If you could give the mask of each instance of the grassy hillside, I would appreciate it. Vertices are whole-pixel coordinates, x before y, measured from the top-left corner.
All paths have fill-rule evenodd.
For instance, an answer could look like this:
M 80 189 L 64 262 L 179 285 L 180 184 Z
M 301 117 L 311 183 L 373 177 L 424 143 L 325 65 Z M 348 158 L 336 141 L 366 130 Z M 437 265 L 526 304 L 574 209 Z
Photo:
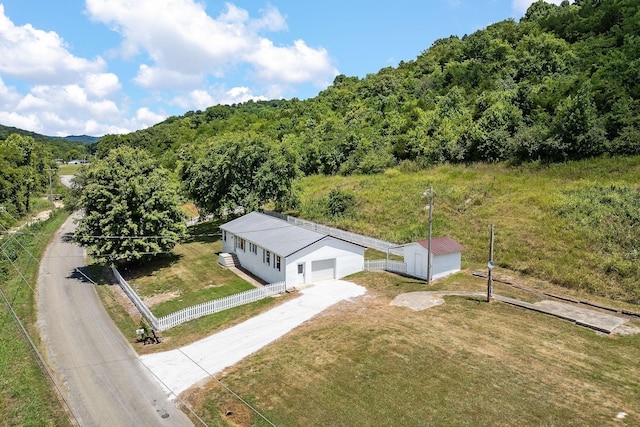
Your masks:
M 433 219 L 433 236 L 451 235 L 467 247 L 463 255 L 463 267 L 479 268 L 487 264 L 489 225 L 494 224 L 496 228 L 495 262 L 500 266 L 571 288 L 634 303 L 640 302 L 640 157 L 622 158 L 604 158 L 544 166 L 533 164 L 518 166 L 502 164 L 443 165 L 415 172 L 392 168 L 383 175 L 318 177 L 306 177 L 302 183 L 304 197 L 298 215 L 364 234 L 400 243 L 426 238 L 428 233 L 428 213 L 423 207 L 429 202 L 422 192 L 432 186 L 435 192 Z M 350 216 L 333 218 L 326 215 L 325 208 L 327 194 L 334 188 L 355 196 L 355 208 Z

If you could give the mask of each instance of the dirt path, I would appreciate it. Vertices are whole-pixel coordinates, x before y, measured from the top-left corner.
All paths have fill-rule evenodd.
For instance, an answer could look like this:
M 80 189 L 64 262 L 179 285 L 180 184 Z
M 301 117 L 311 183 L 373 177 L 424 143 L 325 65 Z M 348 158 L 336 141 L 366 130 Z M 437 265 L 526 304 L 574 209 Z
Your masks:
M 60 229 L 47 249 L 41 264 L 38 283 L 38 323 L 48 362 L 55 374 L 57 382 L 65 394 L 74 415 L 83 426 L 185 426 L 192 425 L 184 413 L 179 410 L 162 389 L 161 385 L 144 366 L 127 341 L 123 338 L 102 306 L 93 285 L 76 271 L 86 265 L 83 249 L 67 241 L 74 228 L 73 217 L 70 217 Z

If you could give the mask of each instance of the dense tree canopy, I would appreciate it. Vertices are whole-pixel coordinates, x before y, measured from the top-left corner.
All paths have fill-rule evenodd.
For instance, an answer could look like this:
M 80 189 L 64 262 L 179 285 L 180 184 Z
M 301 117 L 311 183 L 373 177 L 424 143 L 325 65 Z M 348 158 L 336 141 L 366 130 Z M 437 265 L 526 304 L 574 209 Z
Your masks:
M 0 205 L 5 215 L 0 214 L 0 223 L 4 226 L 11 224 L 13 220 L 29 212 L 31 208 L 30 203 L 31 199 L 42 194 L 48 186 L 50 173 L 55 174 L 56 165 L 52 158 L 50 153 L 42 143 L 35 141 L 32 137 L 15 134 L 11 134 L 4 141 L 0 141 Z
M 78 221 L 78 226 L 74 236 L 76 242 L 88 248 L 95 259 L 100 262 L 133 261 L 171 250 L 184 234 L 186 228 L 184 223 L 185 215 L 181 208 L 176 186 L 166 170 L 158 166 L 157 161 L 143 150 L 126 147 L 121 147 L 110 151 L 105 158 L 83 167 L 75 182 L 83 186 L 78 205 L 84 210 L 84 214 Z
M 294 184 L 299 175 L 296 156 L 291 148 L 285 144 L 268 144 L 256 136 L 252 138 L 228 138 L 210 141 L 205 147 L 184 151 L 179 172 L 185 191 L 195 202 L 201 212 L 220 214 L 234 212 L 238 206 L 250 211 L 256 210 L 270 201 L 279 209 L 293 206 L 298 202 Z
M 167 167 L 175 169 L 181 148 L 193 153 L 210 150 L 210 140 L 242 140 L 249 144 L 259 141 L 256 149 L 261 152 L 277 152 L 285 144 L 304 174 L 371 174 L 407 162 L 423 167 L 442 162 L 501 161 L 505 160 L 554 162 L 610 154 L 639 154 L 637 139 L 640 129 L 640 24 L 640 4 L 635 0 L 582 0 L 555 5 L 541 1 L 533 3 L 521 21 L 505 20 L 463 37 L 453 36 L 439 40 L 413 60 L 399 63 L 398 67 L 388 67 L 362 78 L 338 75 L 331 86 L 311 100 L 277 100 L 213 107 L 169 119 L 151 128 L 127 135 L 106 137 L 98 143 L 98 155 L 106 155 L 111 148 L 123 145 L 145 147 Z

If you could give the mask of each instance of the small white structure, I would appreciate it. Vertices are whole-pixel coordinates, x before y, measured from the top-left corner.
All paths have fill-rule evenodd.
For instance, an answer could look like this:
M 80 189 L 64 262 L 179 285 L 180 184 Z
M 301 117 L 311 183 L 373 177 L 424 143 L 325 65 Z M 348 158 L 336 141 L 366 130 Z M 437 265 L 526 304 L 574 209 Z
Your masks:
M 365 247 L 294 225 L 282 220 L 257 212 L 252 212 L 219 226 L 222 232 L 223 253 L 234 253 L 242 267 L 268 283 L 285 282 L 288 288 L 323 280 L 338 279 L 363 270 Z
M 441 237 L 439 238 L 433 238 L 431 244 L 432 259 L 431 266 L 431 278 L 436 279 L 445 277 L 461 270 L 461 253 L 465 248 L 455 240 L 449 237 Z M 420 278 L 427 279 L 428 239 L 404 245 L 404 260 L 407 266 L 407 274 Z

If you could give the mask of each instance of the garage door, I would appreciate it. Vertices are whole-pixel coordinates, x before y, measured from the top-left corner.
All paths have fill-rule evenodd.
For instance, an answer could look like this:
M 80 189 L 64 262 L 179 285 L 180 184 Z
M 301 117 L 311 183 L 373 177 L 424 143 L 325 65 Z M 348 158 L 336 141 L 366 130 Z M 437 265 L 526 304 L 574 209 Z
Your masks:
M 317 282 L 317 281 L 330 280 L 335 278 L 335 259 L 328 259 L 326 260 L 312 261 L 312 281 Z

